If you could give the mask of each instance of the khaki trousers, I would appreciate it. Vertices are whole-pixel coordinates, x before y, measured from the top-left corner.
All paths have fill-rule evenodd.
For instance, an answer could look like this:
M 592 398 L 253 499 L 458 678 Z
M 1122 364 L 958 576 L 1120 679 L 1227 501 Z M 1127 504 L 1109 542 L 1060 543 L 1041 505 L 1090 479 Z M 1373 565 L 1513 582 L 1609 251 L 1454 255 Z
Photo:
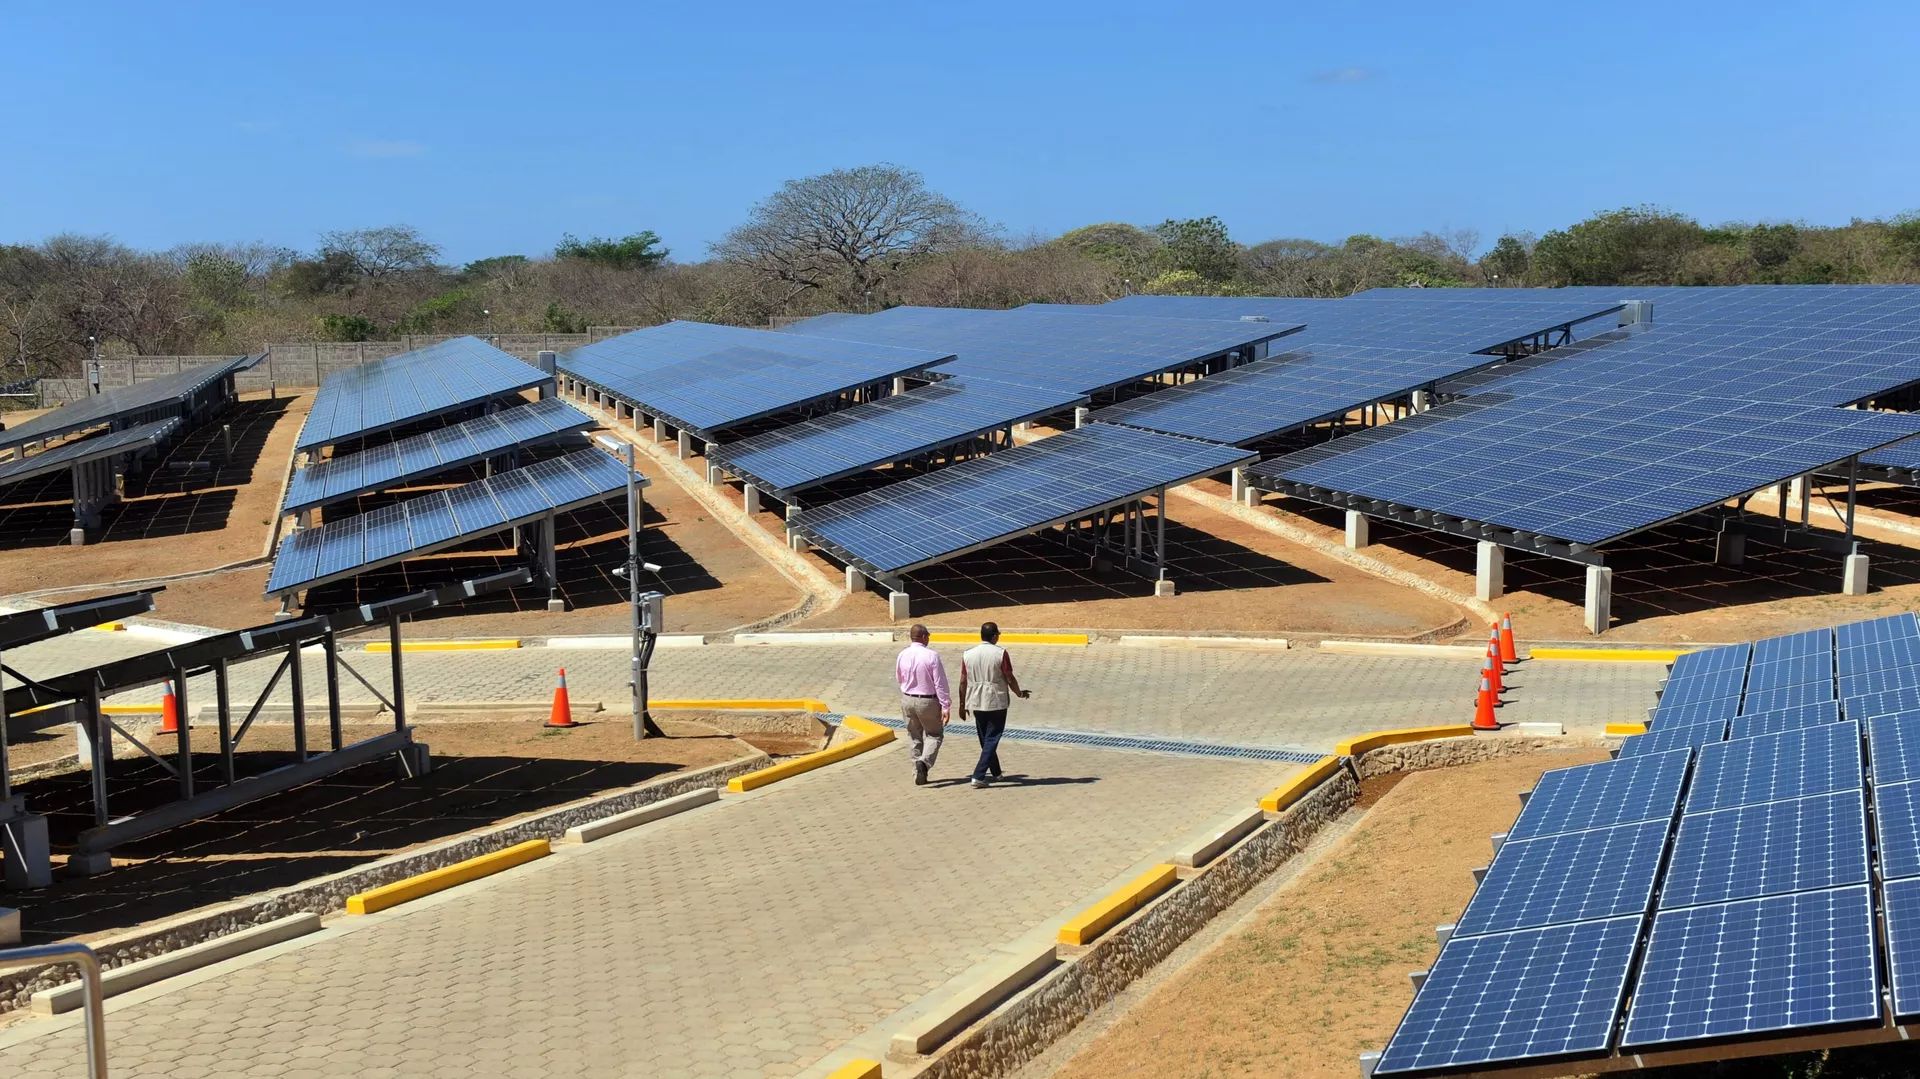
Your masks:
M 938 699 L 909 696 L 902 694 L 901 709 L 912 750 L 911 763 L 924 764 L 930 769 L 934 764 L 943 740 L 943 726 Z

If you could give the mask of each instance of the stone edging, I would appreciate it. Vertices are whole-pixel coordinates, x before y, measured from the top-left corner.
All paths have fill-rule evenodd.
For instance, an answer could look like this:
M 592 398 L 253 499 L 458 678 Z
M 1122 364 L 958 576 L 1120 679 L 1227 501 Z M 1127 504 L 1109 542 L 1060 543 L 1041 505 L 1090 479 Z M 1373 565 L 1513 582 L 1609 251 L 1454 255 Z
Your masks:
M 306 882 L 93 944 L 104 968 L 113 969 L 298 913 L 330 914 L 342 911 L 348 896 L 534 839 L 560 840 L 568 829 L 704 787 L 724 786 L 731 778 L 764 768 L 770 758 L 761 753 L 574 804 Z M 61 965 L 15 970 L 0 976 L 0 1014 L 27 1007 L 32 993 L 72 981 L 70 969 Z

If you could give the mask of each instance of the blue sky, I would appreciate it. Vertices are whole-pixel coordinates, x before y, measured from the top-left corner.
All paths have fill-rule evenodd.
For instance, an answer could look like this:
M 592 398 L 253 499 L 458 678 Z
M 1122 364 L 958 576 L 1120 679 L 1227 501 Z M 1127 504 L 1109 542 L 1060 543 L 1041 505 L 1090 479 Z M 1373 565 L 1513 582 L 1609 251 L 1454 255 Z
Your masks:
M 1606 208 L 1654 202 L 1712 222 L 1763 219 L 1837 223 L 1920 208 L 1920 68 L 1905 55 L 1920 36 L 1920 5 L 1892 3 L 1138 4 L 1121 3 L 669 4 L 627 3 L 33 4 L 0 4 L 9 100 L 0 111 L 0 242 L 34 241 L 60 231 L 110 234 L 137 247 L 254 239 L 309 250 L 322 230 L 408 222 L 442 245 L 447 261 L 550 250 L 558 236 L 656 230 L 680 258 L 694 258 L 786 178 L 884 160 L 921 170 L 931 185 L 1014 234 L 1217 213 L 1240 241 L 1474 227 L 1487 244 L 1504 230 L 1546 231 Z

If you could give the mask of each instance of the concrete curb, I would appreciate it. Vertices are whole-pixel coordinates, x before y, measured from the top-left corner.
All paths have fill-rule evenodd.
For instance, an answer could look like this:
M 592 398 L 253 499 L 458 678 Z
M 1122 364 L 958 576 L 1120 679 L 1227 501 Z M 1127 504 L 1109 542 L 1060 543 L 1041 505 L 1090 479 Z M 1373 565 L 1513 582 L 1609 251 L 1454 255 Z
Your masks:
M 1649 662 L 1672 663 L 1678 656 L 1689 653 L 1692 649 L 1617 648 L 1552 648 L 1534 647 L 1528 649 L 1528 658 L 1536 660 L 1602 662 Z
M 738 645 L 835 645 L 889 643 L 895 639 L 891 631 L 796 632 L 743 633 L 732 636 L 732 643 Z
M 1086 647 L 1091 643 L 1091 634 L 1080 632 L 1026 632 L 1010 631 L 1001 633 L 1000 642 L 1007 644 L 1044 645 Z M 979 632 L 949 631 L 930 632 L 930 643 L 973 644 L 980 642 Z
M 346 910 L 349 915 L 364 915 L 386 909 L 518 866 L 551 854 L 551 840 L 543 838 L 528 841 L 347 897 Z
M 544 638 L 537 646 L 555 649 L 583 649 L 631 650 L 631 635 L 607 635 L 603 636 L 565 636 Z M 693 647 L 701 647 L 707 644 L 705 636 L 698 634 L 670 634 L 656 637 L 655 649 Z M 523 647 L 534 647 L 523 640 Z
M 570 845 L 590 843 L 644 824 L 669 817 L 694 808 L 719 801 L 719 789 L 710 787 L 697 790 L 583 825 L 576 826 L 567 830 L 559 842 Z
M 1289 781 L 1260 799 L 1259 806 L 1263 813 L 1277 815 L 1284 811 L 1302 798 L 1339 767 L 1341 757 L 1329 755 L 1312 765 Z
M 1123 635 L 1118 638 L 1118 645 L 1125 647 L 1182 647 L 1205 648 L 1236 648 L 1274 650 L 1287 650 L 1291 647 L 1290 640 L 1282 638 L 1198 636 Z
M 1236 809 L 1222 815 L 1175 844 L 1175 853 L 1168 860 L 1178 869 L 1194 870 L 1203 867 L 1266 821 L 1264 807 L 1257 805 L 1251 808 Z
M 831 708 L 824 702 L 809 698 L 775 699 L 683 699 L 653 700 L 649 702 L 650 709 L 686 709 L 752 711 L 804 711 L 818 713 L 830 712 Z
M 1161 864 L 1150 869 L 1072 919 L 1059 930 L 1058 938 L 1061 945 L 1080 946 L 1088 944 L 1178 882 L 1177 868 L 1172 864 Z
M 1056 944 L 1051 940 L 1022 940 L 968 971 L 965 980 L 942 1004 L 893 1035 L 888 1056 L 907 1061 L 932 1050 L 1055 967 L 1060 962 Z
M 1317 649 L 1324 653 L 1369 656 L 1390 656 L 1424 658 L 1439 658 L 1480 660 L 1486 656 L 1486 648 L 1480 647 L 1351 640 L 1322 640 Z
M 857 734 L 852 740 L 792 759 L 729 781 L 727 787 L 728 793 L 745 793 L 872 750 L 895 740 L 895 735 L 892 730 L 854 715 L 846 715 L 840 726 Z
M 1335 749 L 1338 756 L 1358 758 L 1377 748 L 1391 745 L 1445 739 L 1474 737 L 1474 729 L 1468 725 L 1447 725 L 1422 728 L 1414 728 L 1373 732 L 1340 742 Z
M 402 654 L 418 652 L 452 652 L 514 650 L 523 647 L 520 638 L 494 638 L 490 639 L 429 639 L 403 640 L 401 647 Z M 391 654 L 391 642 L 373 641 L 365 645 L 364 652 L 376 654 Z
M 254 950 L 319 931 L 322 927 L 321 919 L 314 913 L 301 913 L 210 940 L 200 944 L 108 971 L 102 976 L 103 996 L 109 997 L 213 964 Z M 32 1011 L 44 1015 L 60 1014 L 80 1008 L 84 1003 L 84 984 L 74 981 L 54 988 L 34 993 L 31 999 Z

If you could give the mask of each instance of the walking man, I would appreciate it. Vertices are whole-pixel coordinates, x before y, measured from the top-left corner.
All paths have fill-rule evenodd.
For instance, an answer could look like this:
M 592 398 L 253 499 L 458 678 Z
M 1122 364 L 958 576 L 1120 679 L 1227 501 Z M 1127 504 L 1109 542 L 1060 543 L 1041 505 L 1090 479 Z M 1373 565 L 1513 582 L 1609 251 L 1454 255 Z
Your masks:
M 926 626 L 916 623 L 909 630 L 910 644 L 896 658 L 896 676 L 902 696 L 901 708 L 912 750 L 916 785 L 925 785 L 942 743 L 944 726 L 950 715 L 951 703 L 948 682 L 941 659 L 928 645 L 930 635 Z
M 981 642 L 962 655 L 959 691 L 962 719 L 971 709 L 981 749 L 971 780 L 972 788 L 986 788 L 990 779 L 1001 777 L 1002 769 L 996 752 L 1004 732 L 1011 697 L 1031 698 L 1031 691 L 1022 689 L 1014 674 L 1009 653 L 997 644 L 1001 632 L 995 622 L 985 622 L 980 629 Z

